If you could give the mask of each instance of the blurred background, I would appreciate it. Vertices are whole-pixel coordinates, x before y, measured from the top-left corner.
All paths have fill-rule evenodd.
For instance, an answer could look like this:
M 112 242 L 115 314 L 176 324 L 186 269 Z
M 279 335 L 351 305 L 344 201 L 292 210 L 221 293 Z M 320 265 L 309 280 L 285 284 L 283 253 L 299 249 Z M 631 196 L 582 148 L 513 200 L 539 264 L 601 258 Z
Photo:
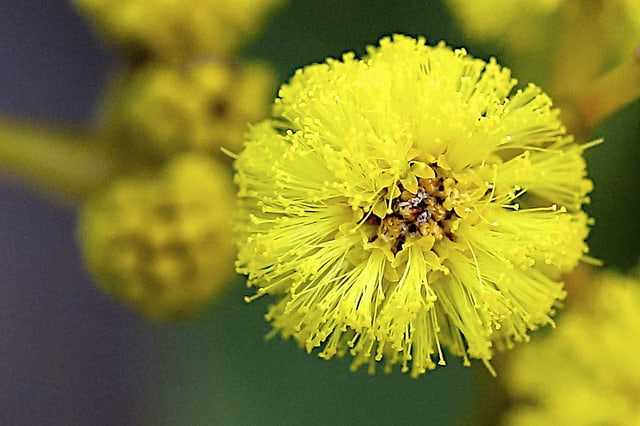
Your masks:
M 0 425 L 330 425 L 468 425 L 474 412 L 494 391 L 488 374 L 480 364 L 468 369 L 451 356 L 448 368 L 438 369 L 417 381 L 399 373 L 369 377 L 366 372 L 348 373 L 348 360 L 326 362 L 278 339 L 264 341 L 269 326 L 263 319 L 265 300 L 246 306 L 241 297 L 247 293 L 241 278 L 197 320 L 176 325 L 152 326 L 96 290 L 83 267 L 74 239 L 75 210 L 43 198 L 15 181 L 0 174 L 0 367 L 4 377 L 0 384 Z M 95 101 L 120 60 L 98 38 L 68 1 L 0 1 L 0 116 L 85 125 L 95 119 Z M 464 38 L 441 2 L 428 0 L 379 1 L 363 0 L 292 0 L 273 15 L 262 33 L 242 54 L 267 61 L 274 65 L 281 83 L 300 67 L 352 49 L 359 53 L 386 34 L 424 35 L 432 42 L 446 40 L 449 45 L 467 47 L 473 55 L 484 58 L 494 55 L 501 61 L 501 46 L 480 46 Z M 623 271 L 636 265 L 640 256 L 640 222 L 636 213 L 640 205 L 640 142 L 640 102 L 635 102 L 611 118 L 591 137 L 604 137 L 607 143 L 589 151 L 590 173 L 596 185 L 589 211 L 598 221 L 590 238 L 592 255 Z

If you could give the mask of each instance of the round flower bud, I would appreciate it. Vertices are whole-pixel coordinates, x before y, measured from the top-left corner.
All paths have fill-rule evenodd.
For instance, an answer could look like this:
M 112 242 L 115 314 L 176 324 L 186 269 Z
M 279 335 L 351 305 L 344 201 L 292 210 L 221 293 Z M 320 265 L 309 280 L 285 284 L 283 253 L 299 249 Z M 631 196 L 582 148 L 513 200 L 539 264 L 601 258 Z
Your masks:
M 506 426 L 563 425 L 588 426 L 607 425 L 634 426 L 640 424 L 640 359 L 637 355 L 640 350 L 640 276 L 626 276 L 608 272 L 601 274 L 587 285 L 593 292 L 579 304 L 571 305 L 559 320 L 557 330 L 546 336 L 541 336 L 514 353 L 505 378 L 508 392 L 516 403 L 502 424 Z
M 588 0 L 489 0 L 479 1 L 457 0 L 447 0 L 448 5 L 468 36 L 481 41 L 502 44 L 508 52 L 530 55 L 532 50 L 541 53 L 548 54 L 548 50 L 558 45 L 558 33 L 567 30 L 562 24 L 562 16 L 575 16 L 579 10 L 586 11 L 589 27 L 577 29 L 597 33 L 603 42 L 603 49 L 615 59 L 628 56 L 633 48 L 637 47 L 640 37 L 640 3 L 636 0 L 610 0 L 599 2 Z
M 108 40 L 118 44 L 131 54 L 155 57 L 165 60 L 182 61 L 200 56 L 221 55 L 230 55 L 248 38 L 259 31 L 266 16 L 282 0 L 76 0 L 79 10 L 93 20 Z
M 107 293 L 151 319 L 158 320 L 173 320 L 191 316 L 222 290 L 230 279 L 233 266 L 233 248 L 230 232 L 230 219 L 233 203 L 230 179 L 219 165 L 204 156 L 188 154 L 176 158 L 158 174 L 120 178 L 84 206 L 80 217 L 78 237 L 88 267 L 99 287 Z
M 145 157 L 165 158 L 184 151 L 197 151 L 219 155 L 221 147 L 236 151 L 240 149 L 248 123 L 264 118 L 268 112 L 269 100 L 274 92 L 275 78 L 269 67 L 257 63 L 234 66 L 216 62 L 207 62 L 183 68 L 167 66 L 153 66 L 136 72 L 116 84 L 114 91 L 108 98 L 105 108 L 105 123 L 110 140 L 128 153 L 132 150 Z
M 550 19 L 562 6 L 565 0 L 488 0 L 479 2 L 460 0 L 446 0 L 454 16 L 458 20 L 467 36 L 485 42 L 504 44 L 508 49 L 521 51 L 533 48 L 547 38 L 544 35 L 549 33 Z

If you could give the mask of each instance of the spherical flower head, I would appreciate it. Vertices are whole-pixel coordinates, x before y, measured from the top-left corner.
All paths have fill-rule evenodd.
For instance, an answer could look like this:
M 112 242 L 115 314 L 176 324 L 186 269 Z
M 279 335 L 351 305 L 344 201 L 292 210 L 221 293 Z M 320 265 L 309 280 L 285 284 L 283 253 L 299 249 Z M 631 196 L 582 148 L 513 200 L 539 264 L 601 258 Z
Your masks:
M 591 26 L 581 30 L 599 32 L 605 40 L 605 44 L 610 53 L 614 51 L 615 61 L 621 56 L 628 56 L 632 48 L 637 47 L 640 36 L 640 3 L 636 0 L 611 0 L 600 2 L 593 2 L 589 0 L 489 0 L 479 1 L 457 0 L 447 0 L 450 9 L 464 31 L 469 37 L 485 42 L 497 43 L 503 46 L 511 53 L 530 55 L 531 50 L 547 51 L 558 44 L 558 30 L 564 30 L 563 25 L 558 26 L 560 14 L 576 14 L 579 9 L 592 9 Z
M 280 0 L 76 0 L 79 10 L 93 20 L 108 39 L 120 45 L 132 54 L 141 54 L 171 61 L 178 61 L 204 55 L 230 55 L 248 38 L 259 31 L 266 17 L 275 7 L 284 2 Z
M 602 12 L 599 18 L 601 27 L 605 29 L 604 36 L 608 39 L 609 45 L 615 56 L 621 56 L 625 57 L 629 56 L 632 51 L 640 46 L 640 3 L 636 0 L 617 0 L 613 1 L 602 2 Z
M 479 1 L 457 0 L 446 0 L 454 16 L 460 23 L 464 31 L 469 37 L 486 42 L 493 42 L 500 41 L 516 49 L 527 49 L 539 42 L 548 26 L 540 25 L 556 12 L 565 0 L 491 0 Z
M 222 291 L 229 280 L 233 266 L 233 246 L 230 228 L 233 200 L 230 178 L 221 167 L 207 158 L 193 154 L 176 157 L 161 173 L 138 177 L 120 178 L 102 193 L 93 198 L 83 209 L 80 220 L 78 236 L 86 262 L 99 287 L 109 294 L 150 319 L 168 321 L 191 316 Z
M 396 36 L 368 49 L 368 55 L 360 61 L 352 54 L 299 70 L 289 84 L 281 88 L 272 119 L 254 127 L 236 163 L 241 215 L 237 225 L 239 252 L 237 271 L 248 275 L 248 284 L 259 288 L 256 297 L 267 293 L 277 298 L 267 316 L 276 331 L 294 338 L 309 351 L 319 347 L 323 358 L 352 353 L 355 367 L 385 359 L 388 367 L 398 363 L 415 377 L 443 362 L 442 347 L 467 360 L 471 357 L 488 362 L 494 349 L 527 339 L 528 331 L 552 322 L 553 306 L 565 296 L 557 274 L 572 269 L 586 251 L 587 219 L 580 209 L 592 184 L 585 177 L 584 150 L 566 135 L 549 98 L 533 85 L 512 94 L 516 81 L 492 59 L 488 64 L 444 45 L 428 46 L 423 39 Z
M 269 103 L 275 89 L 275 75 L 267 65 L 260 63 L 251 63 L 243 65 L 231 65 L 219 62 L 207 62 L 187 67 L 153 66 L 139 71 L 116 84 L 112 94 L 107 97 L 105 122 L 110 139 L 117 145 L 121 145 L 129 155 L 132 150 L 146 156 L 163 159 L 185 151 L 195 151 L 220 155 L 220 149 L 240 150 L 248 123 L 263 119 L 268 115 Z
M 585 426 L 607 425 L 632 426 L 640 424 L 640 360 L 637 355 L 640 350 L 640 280 L 637 276 L 627 277 L 612 273 L 603 273 L 591 283 L 594 293 L 587 303 L 572 306 L 560 319 L 556 330 L 548 336 L 532 342 L 515 352 L 509 372 L 505 375 L 510 393 L 524 403 L 517 404 L 503 423 L 509 426 L 529 426 L 547 424 Z

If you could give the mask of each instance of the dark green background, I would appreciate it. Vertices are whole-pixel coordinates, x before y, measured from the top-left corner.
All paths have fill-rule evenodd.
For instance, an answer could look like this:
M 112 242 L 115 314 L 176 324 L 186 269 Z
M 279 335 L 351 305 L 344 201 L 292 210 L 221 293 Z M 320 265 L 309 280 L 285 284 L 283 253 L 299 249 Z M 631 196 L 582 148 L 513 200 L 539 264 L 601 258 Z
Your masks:
M 158 367 L 170 373 L 158 373 L 159 382 L 151 381 L 153 424 L 165 425 L 445 425 L 470 424 L 476 404 L 490 405 L 492 396 L 498 393 L 497 384 L 479 385 L 490 377 L 480 364 L 465 369 L 458 358 L 448 357 L 449 365 L 416 380 L 400 374 L 368 376 L 366 372 L 349 373 L 347 360 L 327 362 L 301 351 L 291 342 L 262 340 L 269 327 L 262 318 L 266 305 L 264 301 L 245 306 L 240 297 L 248 292 L 239 280 L 225 299 L 217 302 L 198 323 L 162 330 Z M 423 0 L 387 1 L 295 0 L 273 18 L 266 31 L 248 51 L 247 55 L 273 62 L 283 82 L 297 68 L 349 50 L 362 53 L 366 45 L 375 43 L 381 36 L 396 33 L 426 36 L 432 43 L 443 39 L 453 46 L 466 46 L 475 57 L 501 56 L 498 47 L 481 46 L 465 39 L 440 2 Z M 627 268 L 636 264 L 640 250 L 640 226 L 636 209 L 640 207 L 638 162 L 640 158 L 640 104 L 636 103 L 610 120 L 595 136 L 605 136 L 607 143 L 589 152 L 591 174 L 597 185 L 590 210 L 598 221 L 591 238 L 592 254 L 614 267 Z

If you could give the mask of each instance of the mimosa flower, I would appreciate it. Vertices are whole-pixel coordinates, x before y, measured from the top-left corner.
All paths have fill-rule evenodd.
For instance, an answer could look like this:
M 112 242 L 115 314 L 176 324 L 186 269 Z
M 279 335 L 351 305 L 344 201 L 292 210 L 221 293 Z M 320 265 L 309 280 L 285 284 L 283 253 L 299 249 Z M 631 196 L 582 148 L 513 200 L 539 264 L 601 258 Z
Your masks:
M 617 0 L 613 1 L 607 1 L 602 3 L 602 13 L 600 17 L 604 37 L 608 38 L 610 50 L 624 56 L 628 56 L 632 50 L 640 47 L 640 3 L 636 0 Z
M 82 211 L 78 235 L 86 262 L 98 285 L 107 293 L 151 319 L 158 320 L 172 320 L 191 316 L 225 288 L 233 268 L 233 245 L 231 237 L 230 224 L 233 202 L 230 179 L 222 168 L 207 158 L 191 154 L 177 157 L 161 173 L 136 177 L 118 179 L 108 188 L 89 202 Z
M 640 362 L 636 356 L 640 348 L 640 280 L 611 273 L 605 273 L 589 284 L 595 291 L 587 303 L 573 306 L 559 321 L 558 327 L 553 334 L 532 342 L 515 353 L 509 373 L 505 375 L 511 395 L 523 401 L 513 409 L 504 424 L 511 426 L 529 426 L 547 424 L 585 426 L 607 425 L 632 426 L 640 424 Z
M 550 323 L 555 304 L 564 297 L 563 284 L 556 280 L 560 272 L 571 270 L 586 252 L 587 218 L 580 208 L 592 186 L 587 178 L 582 150 L 565 131 L 548 97 L 532 84 L 514 92 L 515 79 L 493 60 L 488 63 L 442 45 L 429 47 L 423 39 L 396 36 L 368 49 L 368 55 L 360 61 L 352 54 L 299 70 L 289 84 L 282 86 L 272 119 L 254 127 L 236 163 L 240 202 L 237 271 L 248 275 L 248 284 L 259 288 L 255 297 L 270 294 L 276 299 L 267 316 L 277 333 L 294 338 L 310 352 L 319 347 L 322 358 L 352 353 L 355 367 L 385 359 L 389 368 L 398 362 L 415 377 L 444 362 L 443 347 L 466 361 L 473 357 L 488 363 L 495 349 L 526 340 L 529 331 Z
M 76 0 L 80 10 L 95 21 L 107 38 L 121 45 L 132 53 L 137 54 L 141 53 L 167 60 L 182 60 L 204 55 L 228 55 L 238 48 L 245 40 L 259 30 L 266 15 L 282 1 L 278 0 Z
M 189 67 L 153 66 L 136 72 L 117 84 L 107 100 L 105 121 L 110 139 L 124 148 L 128 154 L 136 151 L 143 156 L 165 158 L 184 151 L 196 151 L 208 153 L 219 153 L 221 148 L 240 150 L 248 123 L 264 119 L 268 114 L 270 100 L 275 89 L 275 76 L 268 66 L 258 63 L 233 66 L 218 62 L 208 62 L 193 65 Z
M 557 30 L 563 30 L 561 15 L 576 15 L 580 9 L 589 20 L 590 27 L 583 30 L 598 33 L 610 55 L 616 57 L 607 59 L 617 59 L 621 56 L 626 57 L 640 42 L 640 3 L 636 0 L 611 0 L 600 2 L 595 2 L 588 0 L 487 0 L 481 1 L 447 0 L 451 11 L 469 37 L 485 42 L 497 43 L 503 46 L 510 52 L 530 54 L 531 50 L 547 49 L 557 44 Z
M 497 42 L 511 49 L 519 50 L 532 48 L 544 38 L 545 30 L 548 34 L 550 19 L 557 12 L 566 0 L 489 0 L 479 1 L 457 0 L 446 0 L 454 17 L 458 20 L 467 36 L 485 42 Z

